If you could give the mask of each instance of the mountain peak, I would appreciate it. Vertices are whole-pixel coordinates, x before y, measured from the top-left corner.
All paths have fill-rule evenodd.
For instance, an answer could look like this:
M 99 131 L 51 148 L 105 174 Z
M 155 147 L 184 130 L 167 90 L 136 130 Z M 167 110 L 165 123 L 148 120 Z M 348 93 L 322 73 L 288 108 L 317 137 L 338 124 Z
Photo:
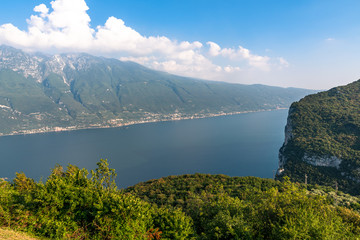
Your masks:
M 206 117 L 252 111 L 268 110 L 288 107 L 292 101 L 296 100 L 313 91 L 298 89 L 285 89 L 277 87 L 262 86 L 255 86 L 196 80 L 155 71 L 135 63 L 103 58 L 80 53 L 57 54 L 52 56 L 45 56 L 41 54 L 30 54 L 9 47 L 2 47 L 2 52 L 0 56 L 0 118 L 4 120 L 0 126 L 0 134 L 11 134 L 41 132 L 98 127 L 111 127 L 144 122 Z
M 77 53 L 57 54 L 50 56 L 46 56 L 40 53 L 34 54 L 30 54 L 12 47 L 4 45 L 0 45 L 0 69 L 9 69 L 13 71 L 17 72 L 21 74 L 25 77 L 30 77 L 34 78 L 38 82 L 42 82 L 49 74 L 53 73 L 61 75 L 64 78 L 66 78 L 64 71 L 63 73 L 65 67 L 69 67 L 69 68 L 77 71 L 82 70 L 86 70 L 90 68 L 91 64 L 99 62 L 99 59 L 88 54 L 82 53 Z M 69 83 L 66 79 L 65 82 Z

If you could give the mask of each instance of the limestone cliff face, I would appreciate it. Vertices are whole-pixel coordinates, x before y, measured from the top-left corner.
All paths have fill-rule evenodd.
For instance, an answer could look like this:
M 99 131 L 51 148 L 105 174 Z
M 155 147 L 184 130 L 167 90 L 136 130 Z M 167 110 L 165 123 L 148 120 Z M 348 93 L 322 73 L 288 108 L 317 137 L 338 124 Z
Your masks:
M 286 163 L 290 157 L 297 158 L 294 155 L 303 162 L 317 167 L 330 167 L 334 168 L 339 169 L 341 164 L 343 160 L 335 156 L 327 155 L 322 155 L 306 152 L 306 150 L 297 152 L 296 154 L 288 154 L 288 144 L 293 140 L 294 136 L 293 131 L 294 127 L 292 118 L 295 111 L 294 107 L 291 107 L 288 114 L 287 123 L 285 127 L 285 138 L 284 143 L 279 152 L 279 167 L 277 173 L 280 176 L 286 169 Z
M 290 116 L 292 114 L 293 110 L 293 108 L 290 108 L 289 111 L 288 115 L 289 117 L 287 119 L 287 123 L 285 127 L 285 140 L 284 145 L 286 145 L 293 137 L 292 131 L 293 129 L 292 122 Z
M 96 58 L 89 55 L 80 53 L 64 54 L 49 56 L 40 53 L 34 54 L 27 53 L 17 49 L 2 45 L 0 47 L 0 69 L 10 69 L 15 72 L 19 73 L 25 77 L 30 77 L 34 78 L 37 82 L 41 83 L 51 74 L 57 74 L 63 78 L 64 83 L 69 84 L 72 79 L 68 79 L 64 70 L 67 67 L 74 71 L 85 71 L 90 69 L 92 64 L 95 64 L 101 62 L 102 58 Z
M 310 155 L 307 153 L 305 153 L 302 159 L 305 162 L 310 164 L 314 166 L 330 167 L 334 167 L 338 169 L 339 169 L 342 159 L 339 158 L 335 156 L 322 156 Z
M 293 137 L 292 130 L 293 126 L 292 125 L 290 116 L 293 110 L 291 107 L 289 110 L 287 121 L 287 123 L 285 127 L 285 140 L 283 146 L 280 150 L 279 153 L 279 167 L 277 173 L 277 174 L 281 174 L 284 170 L 284 168 L 286 161 L 286 156 L 285 156 L 283 151 L 287 144 Z

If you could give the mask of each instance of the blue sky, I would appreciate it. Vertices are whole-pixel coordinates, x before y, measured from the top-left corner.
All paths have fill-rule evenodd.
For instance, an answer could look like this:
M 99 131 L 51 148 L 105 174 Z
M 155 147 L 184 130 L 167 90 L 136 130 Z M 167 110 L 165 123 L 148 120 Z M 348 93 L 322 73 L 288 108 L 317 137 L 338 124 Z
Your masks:
M 357 58 L 360 54 L 359 42 L 360 38 L 360 2 L 347 0 L 338 1 L 332 0 L 320 0 L 316 1 L 300 0 L 287 1 L 253 0 L 244 1 L 238 0 L 128 0 L 124 1 L 94 0 L 56 0 L 52 2 L 44 0 L 14 0 L 2 2 L 0 10 L 0 44 L 6 44 L 29 51 L 40 51 L 52 53 L 71 52 L 87 52 L 92 54 L 139 62 L 151 68 L 176 74 L 213 80 L 250 84 L 258 83 L 277 86 L 325 89 L 349 83 L 358 79 L 360 75 Z

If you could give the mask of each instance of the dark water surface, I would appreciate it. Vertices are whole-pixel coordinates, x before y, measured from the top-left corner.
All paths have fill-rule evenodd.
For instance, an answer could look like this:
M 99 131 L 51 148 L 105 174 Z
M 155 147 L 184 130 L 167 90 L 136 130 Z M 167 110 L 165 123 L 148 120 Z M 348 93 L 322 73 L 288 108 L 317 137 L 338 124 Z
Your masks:
M 277 111 L 252 113 L 203 119 L 151 123 L 118 128 L 81 130 L 68 132 L 36 134 L 32 135 L 0 137 L 0 177 L 14 178 L 15 172 L 23 171 L 27 176 L 39 180 L 42 175 L 45 180 L 56 163 L 65 166 L 70 163 L 82 168 L 95 169 L 99 158 L 108 158 L 111 168 L 115 168 L 118 175 L 117 180 L 118 187 L 125 187 L 133 185 L 139 182 L 170 175 L 200 173 L 223 174 L 234 176 L 254 176 L 271 178 L 278 162 L 277 156 L 284 139 L 284 129 L 286 122 L 287 110 L 279 110 Z

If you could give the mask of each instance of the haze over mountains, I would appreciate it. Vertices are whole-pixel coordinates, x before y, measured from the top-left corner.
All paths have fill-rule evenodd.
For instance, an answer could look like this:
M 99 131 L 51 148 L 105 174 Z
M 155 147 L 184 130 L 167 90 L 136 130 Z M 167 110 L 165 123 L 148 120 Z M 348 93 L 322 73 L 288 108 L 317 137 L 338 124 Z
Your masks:
M 314 91 L 303 89 L 272 87 L 261 85 L 244 85 L 200 80 L 177 76 L 162 72 L 152 70 L 135 63 L 97 57 L 86 54 L 64 54 L 49 56 L 39 53 L 31 54 L 6 46 L 0 46 L 0 135 L 53 131 L 97 127 L 108 127 L 141 122 L 212 116 L 248 111 L 271 110 L 281 108 L 287 108 L 293 102 Z

